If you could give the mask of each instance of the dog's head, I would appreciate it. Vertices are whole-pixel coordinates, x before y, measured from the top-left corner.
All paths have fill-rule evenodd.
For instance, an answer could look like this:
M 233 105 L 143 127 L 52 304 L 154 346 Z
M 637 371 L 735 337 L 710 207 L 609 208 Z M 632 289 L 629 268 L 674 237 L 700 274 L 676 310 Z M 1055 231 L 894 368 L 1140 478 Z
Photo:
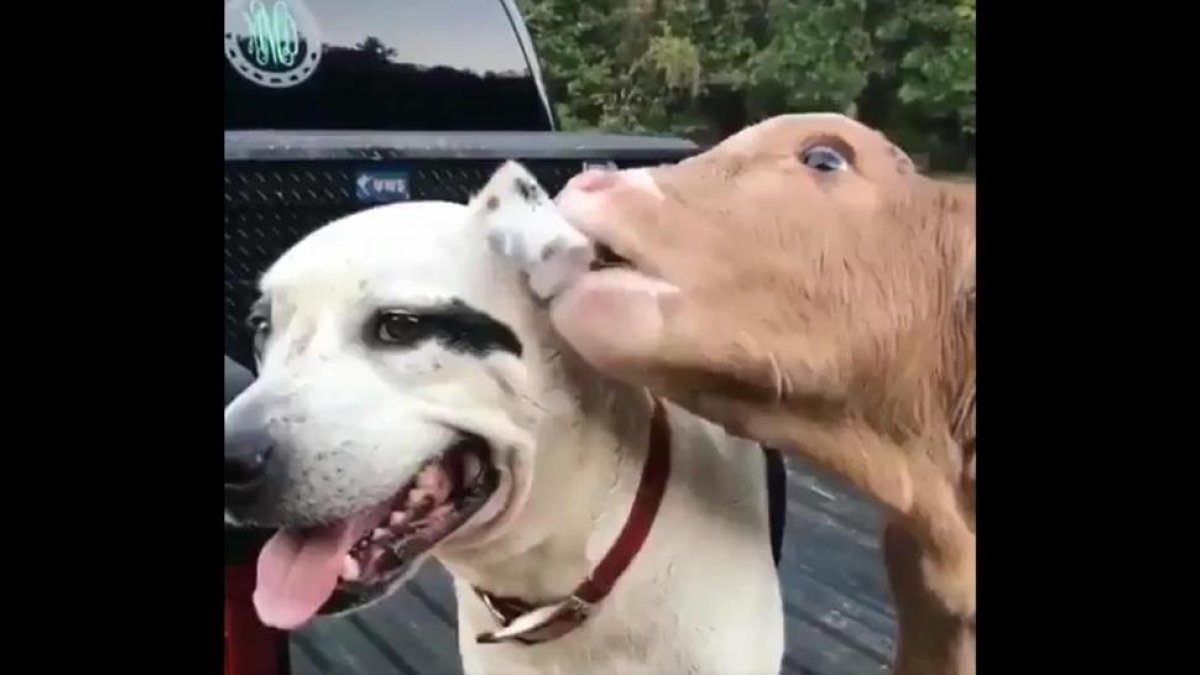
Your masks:
M 319 613 L 334 613 L 358 608 L 398 587 L 435 547 L 453 542 L 483 543 L 503 532 L 528 495 L 539 414 L 538 388 L 548 380 L 540 339 L 546 330 L 517 270 L 489 251 L 486 237 L 465 206 L 446 203 L 409 203 L 369 209 L 325 226 L 286 252 L 263 276 L 260 298 L 249 320 L 254 329 L 260 377 L 225 409 L 226 518 L 236 523 L 280 528 L 260 556 L 255 602 L 261 617 L 272 625 L 291 629 Z

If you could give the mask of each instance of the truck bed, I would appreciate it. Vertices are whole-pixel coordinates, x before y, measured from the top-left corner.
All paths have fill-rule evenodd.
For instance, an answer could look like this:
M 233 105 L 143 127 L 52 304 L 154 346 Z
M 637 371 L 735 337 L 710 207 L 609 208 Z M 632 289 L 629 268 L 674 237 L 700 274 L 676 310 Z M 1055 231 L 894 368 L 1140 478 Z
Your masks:
M 780 569 L 786 621 L 786 649 L 782 672 L 791 675 L 860 675 L 886 672 L 895 639 L 895 616 L 889 597 L 879 549 L 879 536 L 882 525 L 879 510 L 834 480 L 811 470 L 800 460 L 788 458 L 788 520 Z M 446 573 L 436 564 L 428 564 L 416 578 L 393 597 L 352 617 L 318 621 L 293 637 L 291 652 L 295 675 L 335 674 L 388 675 L 460 674 L 453 593 Z

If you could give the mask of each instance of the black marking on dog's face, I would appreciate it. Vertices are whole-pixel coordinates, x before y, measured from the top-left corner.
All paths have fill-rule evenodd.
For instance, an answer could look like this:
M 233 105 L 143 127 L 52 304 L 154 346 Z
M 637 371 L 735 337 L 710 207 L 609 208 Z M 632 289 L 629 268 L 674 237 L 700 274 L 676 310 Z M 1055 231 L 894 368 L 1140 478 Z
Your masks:
M 531 204 L 537 204 L 540 200 L 539 191 L 537 186 L 521 178 L 515 179 L 515 189 L 523 200 Z
M 399 307 L 379 309 L 368 321 L 365 327 L 365 341 L 369 345 L 381 348 L 396 347 L 410 348 L 428 340 L 435 340 L 451 351 L 480 356 L 496 351 L 504 351 L 519 357 L 523 351 L 521 342 L 509 326 L 457 299 L 442 306 L 411 308 Z

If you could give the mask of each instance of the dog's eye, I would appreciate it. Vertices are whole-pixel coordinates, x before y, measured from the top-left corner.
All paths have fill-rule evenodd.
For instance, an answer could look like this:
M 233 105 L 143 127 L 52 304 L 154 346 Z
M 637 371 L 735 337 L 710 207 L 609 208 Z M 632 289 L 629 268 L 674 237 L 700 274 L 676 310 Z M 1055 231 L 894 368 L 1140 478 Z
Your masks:
M 833 172 L 843 170 L 847 168 L 848 163 L 842 153 L 827 145 L 817 145 L 803 152 L 801 158 L 803 163 L 807 166 L 821 172 Z
M 261 361 L 262 353 L 265 347 L 266 342 L 270 335 L 270 323 L 267 317 L 260 315 L 253 315 L 248 319 L 247 323 L 253 333 L 253 351 L 256 361 Z
M 441 305 L 418 307 L 394 307 L 378 310 L 369 321 L 364 323 L 364 338 L 369 345 L 388 347 L 412 347 L 431 339 L 452 352 L 486 355 L 495 351 L 504 351 L 517 356 L 521 356 L 521 343 L 508 326 L 486 314 L 467 305 L 458 299 Z
M 256 311 L 246 319 L 246 325 L 253 334 L 256 346 L 268 336 L 270 332 L 270 324 L 269 317 L 264 313 Z
M 391 344 L 412 344 L 424 337 L 428 331 L 420 316 L 402 312 L 385 312 L 380 315 L 377 322 L 376 336 L 381 342 Z

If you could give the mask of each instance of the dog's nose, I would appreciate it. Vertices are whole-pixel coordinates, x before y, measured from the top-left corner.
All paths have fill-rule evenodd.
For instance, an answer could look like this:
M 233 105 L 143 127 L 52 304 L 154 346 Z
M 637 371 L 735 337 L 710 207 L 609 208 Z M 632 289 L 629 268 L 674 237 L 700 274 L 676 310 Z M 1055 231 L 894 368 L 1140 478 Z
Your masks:
M 224 486 L 226 501 L 243 502 L 252 500 L 263 484 L 269 460 L 274 448 L 273 439 L 263 430 L 240 430 L 226 433 L 224 463 Z

